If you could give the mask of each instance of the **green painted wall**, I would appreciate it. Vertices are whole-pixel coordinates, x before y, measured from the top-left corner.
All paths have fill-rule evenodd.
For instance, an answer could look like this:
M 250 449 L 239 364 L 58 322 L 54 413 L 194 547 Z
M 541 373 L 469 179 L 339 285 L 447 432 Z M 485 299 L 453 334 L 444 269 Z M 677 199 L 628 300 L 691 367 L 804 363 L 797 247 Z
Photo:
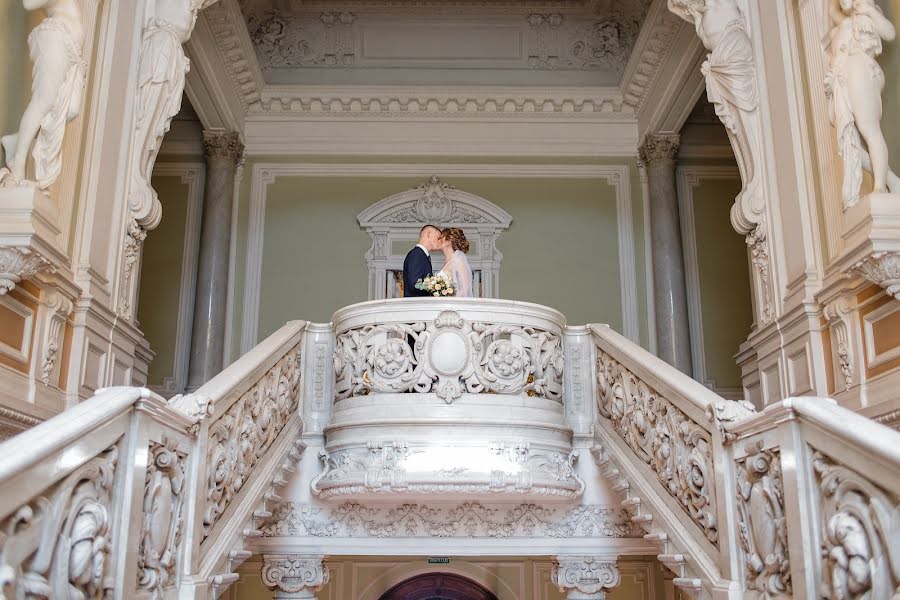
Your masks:
M 29 13 L 23 7 L 21 0 L 0 0 L 0 48 L 5 49 L 0 64 L 0 82 L 4 83 L 0 89 L 0 135 L 5 135 L 17 131 L 21 116 L 30 95 L 31 77 L 31 65 L 27 45 L 27 36 L 31 29 L 38 24 L 44 15 L 44 11 L 40 10 Z
M 498 247 L 504 255 L 500 278 L 502 297 L 547 304 L 563 311 L 570 323 L 603 322 L 622 330 L 615 191 L 605 180 L 519 179 L 448 177 L 442 179 L 462 190 L 485 197 L 514 215 L 512 227 L 498 239 Z M 259 335 L 261 339 L 294 317 L 327 323 L 336 308 L 367 299 L 367 280 L 364 256 L 371 239 L 357 224 L 355 215 L 380 199 L 422 183 L 419 177 L 376 177 L 354 178 L 280 177 L 268 186 L 260 306 Z
M 889 147 L 891 168 L 895 172 L 900 172 L 900 40 L 896 39 L 892 42 L 887 42 L 883 44 L 884 49 L 879 61 L 885 73 L 885 89 L 883 95 L 883 106 L 882 129 L 885 133 Z M 877 0 L 877 4 L 881 7 L 888 19 L 892 21 L 896 28 L 900 28 L 900 0 Z
M 152 186 L 158 193 L 163 209 L 161 222 L 157 228 L 149 233 L 144 243 L 137 315 L 140 326 L 156 355 L 150 366 L 147 385 L 160 386 L 166 377 L 174 377 L 177 325 L 181 287 L 181 278 L 187 217 L 189 185 L 181 182 L 181 176 L 167 176 L 152 177 Z
M 733 199 L 740 189 L 740 180 L 702 179 L 693 190 L 693 206 L 703 332 L 707 377 L 713 379 L 720 388 L 741 387 L 740 372 L 733 357 L 749 334 L 752 323 L 752 308 L 747 249 L 744 240 L 731 227 L 729 214 Z

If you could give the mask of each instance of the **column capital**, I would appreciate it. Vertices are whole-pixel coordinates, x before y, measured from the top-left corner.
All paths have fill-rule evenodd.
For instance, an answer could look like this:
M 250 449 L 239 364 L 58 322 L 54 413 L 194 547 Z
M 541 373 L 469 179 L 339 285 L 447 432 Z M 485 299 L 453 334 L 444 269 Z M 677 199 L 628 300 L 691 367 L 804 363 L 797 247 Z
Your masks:
M 328 583 L 330 576 L 329 571 L 322 555 L 265 554 L 260 578 L 267 587 L 276 591 L 276 598 L 294 598 L 298 599 L 307 598 L 315 598 L 315 592 Z
M 222 159 L 231 161 L 234 165 L 239 164 L 243 158 L 244 146 L 237 132 L 232 132 L 209 130 L 203 130 L 203 141 L 205 157 L 209 160 Z
M 655 164 L 675 164 L 680 143 L 680 136 L 676 134 L 647 134 L 638 149 L 640 160 L 649 166 Z
M 567 598 L 571 600 L 603 600 L 606 596 L 606 592 L 616 587 L 620 581 L 620 575 L 616 565 L 615 557 L 585 556 L 572 556 L 563 555 L 557 556 L 552 575 L 552 582 L 563 592 L 567 592 Z

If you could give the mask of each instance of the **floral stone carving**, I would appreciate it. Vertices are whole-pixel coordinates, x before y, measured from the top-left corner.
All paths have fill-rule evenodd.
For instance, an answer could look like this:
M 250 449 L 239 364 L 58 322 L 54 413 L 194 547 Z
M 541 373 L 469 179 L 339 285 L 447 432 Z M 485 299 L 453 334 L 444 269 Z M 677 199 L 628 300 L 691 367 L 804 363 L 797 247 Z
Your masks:
M 27 248 L 21 247 L 0 247 L 0 295 L 8 293 L 22 280 L 30 278 L 43 270 L 52 269 L 48 261 L 38 254 Z
M 341 333 L 337 338 L 334 359 L 336 381 L 335 390 L 337 400 L 370 393 L 432 392 L 450 404 L 464 393 L 480 393 L 525 394 L 557 400 L 561 398 L 564 361 L 561 339 L 558 335 L 534 328 L 471 323 L 454 311 L 443 311 L 432 322 L 367 326 Z M 414 341 L 411 348 L 408 338 Z
M 327 584 L 330 578 L 329 571 L 321 555 L 313 557 L 300 555 L 270 555 L 265 555 L 261 576 L 263 582 L 267 587 L 290 593 L 297 593 L 303 591 L 317 591 Z
M 593 505 L 580 505 L 573 508 L 548 507 L 527 503 L 505 508 L 489 508 L 477 502 L 467 502 L 454 507 L 431 508 L 425 505 L 414 504 L 365 506 L 352 501 L 330 509 L 286 502 L 277 508 L 273 517 L 262 529 L 264 536 L 383 538 L 530 538 L 537 537 L 560 538 L 616 538 L 639 537 L 643 534 L 630 520 L 630 515 L 623 510 Z
M 900 592 L 900 522 L 900 499 L 887 493 L 862 476 L 819 452 L 815 452 L 813 462 L 821 501 L 822 577 L 820 597 L 832 600 L 870 600 L 896 598 Z
M 440 465 L 448 465 L 445 455 L 461 449 L 427 447 L 410 449 L 406 442 L 398 441 L 386 442 L 370 441 L 365 448 L 351 448 L 332 453 L 322 450 L 320 456 L 324 464 L 323 471 L 310 483 L 313 493 L 323 498 L 347 495 L 399 492 L 426 494 L 466 493 L 471 494 L 532 494 L 575 498 L 585 490 L 585 482 L 576 474 L 574 466 L 578 456 L 577 450 L 567 453 L 549 450 L 533 450 L 527 442 L 495 442 L 485 448 L 470 448 L 482 456 L 478 467 L 461 466 L 430 467 L 431 459 L 439 459 Z M 408 460 L 412 455 L 422 455 L 417 468 L 411 470 Z
M 176 559 L 183 533 L 186 470 L 185 463 L 187 455 L 177 450 L 177 440 L 164 438 L 159 442 L 152 443 L 149 448 L 150 460 L 146 474 L 143 507 L 142 533 L 138 558 L 138 585 L 141 590 L 159 591 L 176 584 Z
M 788 546 L 788 536 L 784 505 L 784 497 L 780 453 L 777 449 L 763 449 L 761 443 L 747 448 L 748 455 L 737 462 L 737 500 L 740 540 L 745 562 L 745 579 L 747 588 L 763 593 L 767 597 L 790 596 L 792 592 Z
M 900 252 L 885 252 L 875 253 L 858 262 L 851 267 L 851 271 L 855 271 L 864 278 L 884 288 L 888 295 L 900 301 Z
M 718 539 L 711 434 L 674 405 L 603 351 L 598 348 L 598 409 L 637 457 L 655 472 L 660 482 L 679 503 L 702 530 L 709 541 L 718 545 Z
M 208 535 L 232 499 L 240 490 L 249 477 L 253 468 L 273 443 L 292 415 L 300 410 L 300 349 L 297 345 L 281 359 L 254 385 L 246 392 L 219 418 L 210 424 L 207 457 L 207 498 L 203 524 L 204 538 Z
M 0 589 L 7 598 L 51 599 L 56 598 L 72 599 L 104 597 L 112 592 L 113 583 L 107 561 L 111 537 L 112 513 L 111 499 L 119 449 L 115 444 L 77 469 L 44 495 L 20 507 L 0 525 Z

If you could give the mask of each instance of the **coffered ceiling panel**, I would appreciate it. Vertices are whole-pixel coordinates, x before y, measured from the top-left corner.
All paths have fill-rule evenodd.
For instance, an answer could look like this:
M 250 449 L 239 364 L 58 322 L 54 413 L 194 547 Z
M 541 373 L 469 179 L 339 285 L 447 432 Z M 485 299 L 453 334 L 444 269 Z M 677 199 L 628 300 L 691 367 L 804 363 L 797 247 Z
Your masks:
M 240 7 L 266 84 L 381 85 L 442 85 L 607 86 L 619 84 L 651 0 L 563 0 L 555 2 L 488 0 L 459 0 L 448 2 L 427 0 L 241 0 Z

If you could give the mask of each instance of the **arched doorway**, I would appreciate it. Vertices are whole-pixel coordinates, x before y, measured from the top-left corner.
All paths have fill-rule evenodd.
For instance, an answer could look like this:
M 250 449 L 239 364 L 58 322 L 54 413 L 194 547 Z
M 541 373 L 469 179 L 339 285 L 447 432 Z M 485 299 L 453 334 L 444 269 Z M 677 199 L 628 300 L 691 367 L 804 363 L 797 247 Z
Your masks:
M 495 595 L 476 582 L 458 575 L 443 573 L 428 573 L 408 579 L 398 584 L 381 596 L 379 600 L 498 600 Z

